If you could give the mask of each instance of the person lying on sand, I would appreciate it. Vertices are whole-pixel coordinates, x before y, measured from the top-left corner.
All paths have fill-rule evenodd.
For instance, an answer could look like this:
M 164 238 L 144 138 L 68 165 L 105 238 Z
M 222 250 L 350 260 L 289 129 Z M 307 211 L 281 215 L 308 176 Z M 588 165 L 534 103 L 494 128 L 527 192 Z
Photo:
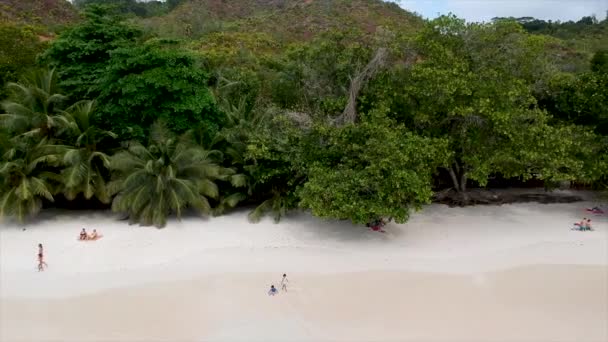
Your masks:
M 86 232 L 85 228 L 82 228 L 82 232 L 81 230 L 79 237 L 79 240 L 87 240 L 88 236 L 87 232 Z
M 273 296 L 277 294 L 278 292 L 278 290 L 273 286 L 275 285 L 271 285 L 270 289 L 268 293 L 269 296 Z
M 596 206 L 592 208 L 587 208 L 586 210 L 594 214 L 604 214 L 604 212 L 600 207 Z

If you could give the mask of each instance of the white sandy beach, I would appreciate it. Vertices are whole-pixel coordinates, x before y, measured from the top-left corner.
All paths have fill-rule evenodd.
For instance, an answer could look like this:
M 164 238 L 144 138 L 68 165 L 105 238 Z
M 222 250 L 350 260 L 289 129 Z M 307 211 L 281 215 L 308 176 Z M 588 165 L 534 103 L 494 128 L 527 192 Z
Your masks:
M 581 202 L 570 204 L 523 204 L 455 208 L 434 204 L 415 214 L 407 224 L 387 224 L 385 235 L 343 222 L 322 221 L 304 213 L 292 215 L 275 225 L 269 218 L 258 224 L 249 224 L 245 212 L 210 219 L 188 218 L 160 230 L 129 225 L 110 213 L 44 211 L 38 221 L 23 228 L 4 221 L 0 230 L 0 341 L 429 341 L 608 341 L 608 216 L 591 215 L 583 210 L 596 203 Z M 270 284 L 278 285 L 282 272 L 290 276 L 289 292 L 273 297 L 265 295 Z M 95 242 L 76 241 L 80 228 L 98 229 L 105 237 Z M 592 217 L 595 231 L 583 232 L 569 230 L 582 216 Z M 37 243 L 44 243 L 48 270 L 36 272 Z

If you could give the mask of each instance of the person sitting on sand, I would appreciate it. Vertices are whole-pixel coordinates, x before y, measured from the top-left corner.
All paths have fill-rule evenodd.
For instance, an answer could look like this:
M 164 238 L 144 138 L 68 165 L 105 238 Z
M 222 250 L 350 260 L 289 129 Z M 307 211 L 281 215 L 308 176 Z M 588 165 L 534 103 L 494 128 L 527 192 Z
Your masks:
M 100 237 L 102 237 L 97 233 L 96 229 L 93 229 L 93 231 L 88 237 L 89 240 L 95 240 L 99 238 Z
M 273 286 L 275 285 L 271 285 L 270 289 L 268 293 L 269 296 L 273 296 L 277 294 L 278 292 L 278 290 Z
M 87 240 L 88 236 L 87 232 L 86 232 L 85 228 L 82 228 L 82 232 L 81 230 L 79 237 L 79 240 Z
M 587 219 L 586 224 L 585 222 L 584 230 L 588 230 L 591 231 L 592 229 L 591 223 L 591 219 Z
M 574 227 L 573 230 L 584 230 L 584 228 L 586 224 L 587 218 L 583 218 L 579 223 L 574 223 Z

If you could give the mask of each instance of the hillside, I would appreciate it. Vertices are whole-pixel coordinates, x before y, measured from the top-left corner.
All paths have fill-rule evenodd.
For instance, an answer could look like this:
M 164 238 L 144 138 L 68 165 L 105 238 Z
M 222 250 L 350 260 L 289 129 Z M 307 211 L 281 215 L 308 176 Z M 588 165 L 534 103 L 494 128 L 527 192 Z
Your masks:
M 65 25 L 75 21 L 78 17 L 78 12 L 68 1 L 64 0 L 0 0 L 0 22 L 7 22 L 40 26 L 48 28 L 53 28 Z
M 199 37 L 211 32 L 224 31 L 256 33 L 265 33 L 282 42 L 307 40 L 321 33 L 334 29 L 357 29 L 365 33 L 373 33 L 380 27 L 387 27 L 394 32 L 411 32 L 422 26 L 422 19 L 404 10 L 395 4 L 377 0 L 191 0 L 183 3 L 166 16 L 141 20 L 145 26 L 164 35 L 172 36 Z

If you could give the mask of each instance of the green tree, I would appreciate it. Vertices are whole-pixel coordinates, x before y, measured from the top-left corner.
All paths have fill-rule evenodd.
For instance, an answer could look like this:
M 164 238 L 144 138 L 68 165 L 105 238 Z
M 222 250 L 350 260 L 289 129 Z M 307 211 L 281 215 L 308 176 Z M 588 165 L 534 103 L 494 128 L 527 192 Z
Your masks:
M 110 157 L 98 149 L 100 144 L 105 139 L 112 139 L 117 138 L 116 134 L 101 129 L 95 125 L 94 120 L 95 105 L 93 101 L 84 100 L 73 105 L 64 112 L 69 122 L 69 138 L 70 146 L 63 155 L 62 160 L 64 167 L 61 172 L 62 192 L 69 201 L 75 199 L 78 194 L 82 194 L 87 201 L 94 196 L 103 203 L 110 203 L 111 197 L 107 190 L 105 177 L 109 176 L 108 170 L 110 166 Z
M 139 30 L 124 23 L 106 7 L 100 6 L 89 6 L 85 11 L 86 20 L 70 28 L 64 32 L 52 43 L 50 47 L 42 56 L 44 61 L 48 61 L 51 66 L 57 67 L 60 72 L 61 87 L 74 99 L 94 99 L 100 94 L 99 82 L 103 78 L 110 63 L 110 58 L 113 51 L 119 48 L 131 46 L 136 43 L 141 34 Z
M 360 35 L 359 31 L 353 29 L 343 32 L 331 31 L 308 43 L 291 45 L 286 52 L 286 63 L 279 66 L 277 75 L 272 81 L 272 94 L 274 102 L 286 108 L 302 109 L 310 113 L 322 113 L 328 115 L 334 115 L 341 112 L 346 104 L 348 89 L 351 79 L 365 66 L 372 56 L 372 52 L 370 48 L 360 43 L 357 39 Z
M 112 210 L 128 214 L 131 223 L 161 227 L 165 226 L 168 214 L 176 214 L 179 219 L 186 208 L 192 208 L 201 213 L 210 213 L 211 207 L 209 200 L 219 197 L 219 190 L 215 180 L 226 179 L 234 174 L 233 170 L 222 168 L 214 157 L 214 151 L 209 151 L 178 138 L 162 124 L 156 122 L 151 129 L 150 141 L 147 147 L 137 142 L 130 142 L 126 151 L 119 152 L 111 158 L 111 167 L 115 172 L 115 180 L 109 184 L 110 191 L 117 194 L 113 201 Z
M 540 101 L 540 105 L 550 113 L 558 120 L 565 123 L 581 125 L 594 128 L 596 133 L 604 136 L 608 136 L 608 73 L 596 72 L 589 72 L 578 75 L 562 74 L 557 75 L 551 80 L 549 88 L 545 95 Z
M 273 118 L 266 123 L 248 137 L 244 168 L 249 178 L 252 196 L 252 201 L 259 204 L 249 215 L 249 219 L 253 222 L 258 222 L 265 214 L 269 213 L 273 215 L 275 222 L 279 221 L 288 210 L 297 208 L 299 200 L 296 191 L 307 179 L 305 160 L 302 155 L 302 151 L 308 151 L 314 146 L 314 142 L 309 142 L 305 139 L 307 133 L 281 111 L 273 111 L 269 113 Z
M 227 210 L 233 208 L 240 202 L 250 197 L 253 193 L 253 180 L 248 171 L 252 166 L 246 159 L 247 155 L 247 148 L 252 136 L 267 126 L 270 121 L 272 112 L 263 108 L 256 108 L 250 104 L 246 97 L 241 97 L 236 104 L 226 98 L 220 98 L 219 108 L 226 116 L 225 124 L 221 131 L 217 134 L 212 143 L 213 148 L 223 151 L 223 165 L 233 169 L 238 173 L 239 178 L 231 178 L 231 182 L 225 185 L 227 195 L 221 194 L 215 210 L 217 214 L 223 213 Z M 197 143 L 201 144 L 204 139 L 196 138 Z
M 135 15 L 141 17 L 147 17 L 165 14 L 168 10 L 168 4 L 160 1 L 148 1 L 126 0 L 74 0 L 73 4 L 80 8 L 85 8 L 92 5 L 105 5 L 124 15 Z
M 145 137 L 147 128 L 158 119 L 165 120 L 170 129 L 177 133 L 182 133 L 201 124 L 209 132 L 209 136 L 214 136 L 222 122 L 222 117 L 207 86 L 207 74 L 196 64 L 196 60 L 191 54 L 179 49 L 174 42 L 153 40 L 141 45 L 115 50 L 105 76 L 99 86 L 101 94 L 99 98 L 101 119 L 108 129 L 124 137 L 131 136 L 138 139 Z
M 36 62 L 36 56 L 43 51 L 45 44 L 40 41 L 33 28 L 25 26 L 20 26 L 7 22 L 0 22 L 0 100 L 4 99 L 8 94 L 4 88 L 8 83 L 17 81 L 20 75 L 24 73 L 27 69 L 35 66 Z
M 547 70 L 545 57 L 536 37 L 530 37 L 518 26 L 508 22 L 498 22 L 494 24 L 467 24 L 453 17 L 442 17 L 429 23 L 426 29 L 421 32 L 415 43 L 420 61 L 407 70 L 397 71 L 388 77 L 389 86 L 377 83 L 384 102 L 389 104 L 392 117 L 424 136 L 447 139 L 452 154 L 447 171 L 455 189 L 467 200 L 466 190 L 470 179 L 484 187 L 490 175 L 501 174 L 507 177 L 537 177 L 542 179 L 571 180 L 586 174 L 583 162 L 575 163 L 572 159 L 581 145 L 577 144 L 574 136 L 558 134 L 559 129 L 551 127 L 547 113 L 539 109 L 533 96 L 534 79 L 543 76 L 536 71 Z M 519 155 L 521 159 L 514 160 L 513 155 Z
M 347 219 L 355 223 L 365 224 L 379 218 L 394 218 L 396 222 L 403 223 L 409 218 L 410 209 L 419 209 L 422 205 L 430 202 L 432 195 L 432 176 L 436 168 L 445 164 L 448 156 L 447 141 L 419 136 L 407 131 L 405 127 L 382 118 L 355 125 L 350 124 L 340 128 L 321 128 L 319 140 L 324 142 L 321 152 L 314 153 L 309 165 L 308 181 L 304 184 L 299 193 L 302 207 L 311 209 L 313 215 L 326 218 Z
M 608 50 L 599 50 L 601 51 L 596 51 L 592 58 L 590 62 L 590 67 L 592 72 L 608 74 Z
M 57 174 L 49 171 L 47 167 L 55 167 L 59 166 L 64 147 L 50 144 L 45 138 L 34 144 L 27 143 L 23 140 L 13 139 L 11 148 L 5 152 L 0 162 L 0 218 L 7 217 L 16 217 L 22 224 L 27 218 L 39 213 L 44 200 L 53 201 L 53 196 L 59 183 Z
M 40 138 L 51 138 L 67 128 L 68 124 L 66 117 L 62 114 L 66 97 L 60 93 L 57 84 L 57 76 L 54 69 L 33 71 L 20 83 L 12 83 L 8 85 L 10 92 L 9 98 L 1 103 L 5 113 L 0 115 L 0 125 L 6 129 L 12 134 Z

